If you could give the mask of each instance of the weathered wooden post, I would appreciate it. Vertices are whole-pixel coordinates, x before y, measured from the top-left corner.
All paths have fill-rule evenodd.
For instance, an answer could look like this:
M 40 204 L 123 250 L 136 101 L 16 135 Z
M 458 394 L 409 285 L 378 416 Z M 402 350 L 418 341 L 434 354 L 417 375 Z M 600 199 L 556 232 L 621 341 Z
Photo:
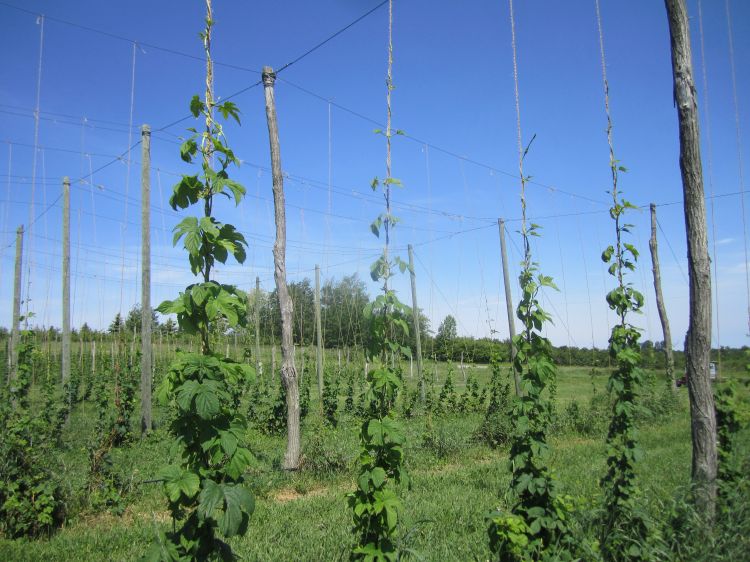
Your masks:
M 19 333 L 21 298 L 22 266 L 24 228 L 22 224 L 16 231 L 14 281 L 14 285 L 10 347 L 10 358 L 9 381 L 17 377 Z
M 673 94 L 678 113 L 680 148 L 679 162 L 682 177 L 688 254 L 690 309 L 686 359 L 687 379 L 690 401 L 692 444 L 692 479 L 696 487 L 698 503 L 709 519 L 713 519 L 715 512 L 717 466 L 717 433 L 713 394 L 710 381 L 709 369 L 711 342 L 711 279 L 702 170 L 696 91 L 693 76 L 688 16 L 685 0 L 665 0 L 669 24 L 674 85 Z
M 151 131 L 149 125 L 144 124 L 141 131 L 142 135 L 142 171 L 141 175 L 142 239 L 142 276 L 141 283 L 142 287 L 141 306 L 141 431 L 143 435 L 152 429 L 152 399 L 151 395 L 152 377 L 152 321 L 151 298 L 150 219 L 150 151 Z
M 262 365 L 260 347 L 260 281 L 258 276 L 256 276 L 256 284 L 255 295 L 254 312 L 255 334 L 255 356 L 257 371 L 259 376 L 262 375 Z
M 649 245 L 652 261 L 652 268 L 656 300 L 657 307 L 662 327 L 666 361 L 666 373 L 667 381 L 675 390 L 674 364 L 671 333 L 669 321 L 663 297 L 658 252 L 657 238 L 656 234 L 657 230 L 656 207 L 654 203 L 650 203 L 651 225 L 651 236 L 649 241 Z
M 498 219 L 499 232 L 500 236 L 501 255 L 503 275 L 505 297 L 511 347 L 511 366 L 513 374 L 516 395 L 521 397 L 521 387 L 519 375 L 515 367 L 516 349 L 514 339 L 516 335 L 515 322 L 511 292 L 505 236 L 505 221 L 502 219 Z
M 286 230 L 285 207 L 278 127 L 274 95 L 274 84 L 276 77 L 271 67 L 264 67 L 262 73 L 271 157 L 276 234 L 273 251 L 274 259 L 274 275 L 277 289 L 281 319 L 281 337 L 282 359 L 281 377 L 286 389 L 287 417 L 287 446 L 283 466 L 287 470 L 295 470 L 299 467 L 300 449 L 300 412 L 298 378 L 293 362 L 293 349 L 292 320 L 293 304 L 287 288 L 285 255 L 286 247 Z
M 71 344 L 70 321 L 70 180 L 67 176 L 63 178 L 63 188 L 62 255 L 62 355 L 61 360 L 62 382 L 64 385 L 69 381 L 71 369 Z
M 316 330 L 316 371 L 318 382 L 318 388 L 321 407 L 322 409 L 322 400 L 324 383 L 323 364 L 323 351 L 322 334 L 321 313 L 320 282 L 320 268 L 317 264 L 315 267 L 315 285 L 314 302 Z
M 416 360 L 417 366 L 417 374 L 420 386 L 420 398 L 423 403 L 425 399 L 425 383 L 423 375 L 421 340 L 421 334 L 419 312 L 417 297 L 415 272 L 413 252 L 413 248 L 411 244 L 407 245 L 408 252 L 409 266 L 412 297 L 413 328 L 415 333 Z

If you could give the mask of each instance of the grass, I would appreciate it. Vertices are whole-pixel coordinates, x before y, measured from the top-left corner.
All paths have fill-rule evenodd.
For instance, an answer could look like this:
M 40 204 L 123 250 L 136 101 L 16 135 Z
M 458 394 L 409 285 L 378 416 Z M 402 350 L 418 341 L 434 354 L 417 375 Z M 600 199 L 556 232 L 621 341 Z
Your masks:
M 346 560 L 349 552 L 351 517 L 344 495 L 354 487 L 353 460 L 357 453 L 357 420 L 344 417 L 336 429 L 324 428 L 318 418 L 314 388 L 310 415 L 303 425 L 303 469 L 292 474 L 279 470 L 286 440 L 251 430 L 248 439 L 257 458 L 249 475 L 256 495 L 256 508 L 248 535 L 232 544 L 244 560 Z M 442 436 L 439 448 L 424 439 L 429 430 L 425 416 L 407 420 L 408 443 L 406 457 L 412 488 L 400 490 L 406 507 L 401 524 L 402 543 L 429 561 L 489 559 L 484 515 L 511 500 L 506 496 L 510 479 L 507 449 L 493 450 L 471 438 L 481 421 L 481 413 L 431 419 L 432 430 Z M 0 560 L 136 560 L 144 553 L 158 528 L 168 529 L 171 524 L 159 484 L 148 483 L 160 466 L 175 461 L 178 452 L 163 426 L 145 440 L 115 451 L 115 464 L 132 486 L 125 515 L 91 514 L 72 501 L 68 508 L 75 514 L 51 538 L 33 541 L 0 539 Z M 658 518 L 663 505 L 689 484 L 691 456 L 690 429 L 686 390 L 680 390 L 678 411 L 664 420 L 643 423 L 639 434 L 646 456 L 638 467 L 644 507 Z M 585 506 L 596 506 L 600 494 L 598 482 L 604 472 L 605 449 L 603 432 L 587 437 L 560 431 L 551 437 L 551 465 L 558 478 L 561 492 L 572 496 Z M 87 471 L 86 443 L 93 438 L 93 406 L 77 407 L 64 434 L 65 447 L 52 462 L 70 497 L 79 497 Z M 558 412 L 574 399 L 584 405 L 595 392 L 605 392 L 606 372 L 593 375 L 587 369 L 561 368 L 558 379 Z M 455 369 L 452 377 L 458 393 L 464 390 L 463 375 Z M 477 368 L 473 371 L 483 386 L 487 384 L 489 369 Z M 436 396 L 447 372 L 445 365 L 438 365 Z M 330 471 L 320 459 L 330 460 Z M 156 421 L 165 422 L 158 411 Z

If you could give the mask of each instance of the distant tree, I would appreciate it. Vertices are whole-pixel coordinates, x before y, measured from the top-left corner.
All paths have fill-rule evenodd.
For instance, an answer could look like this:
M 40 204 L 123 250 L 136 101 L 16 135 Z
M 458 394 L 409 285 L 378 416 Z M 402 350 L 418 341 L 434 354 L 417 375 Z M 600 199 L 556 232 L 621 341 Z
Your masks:
M 165 322 L 161 324 L 159 328 L 162 334 L 167 336 L 174 335 L 178 332 L 178 326 L 176 322 L 170 317 Z
M 439 358 L 444 360 L 452 357 L 452 349 L 457 337 L 457 324 L 455 318 L 451 315 L 447 315 L 439 327 L 435 339 L 435 350 Z
M 121 314 L 118 312 L 113 320 L 110 324 L 107 331 L 111 334 L 118 334 L 123 331 L 124 323 Z
M 140 333 L 141 329 L 141 323 L 142 313 L 140 305 L 135 304 L 130 310 L 124 324 L 125 330 L 129 333 Z M 151 313 L 152 315 L 152 331 L 157 331 L 159 323 L 156 312 L 152 309 Z
M 81 341 L 91 341 L 95 333 L 89 326 L 85 321 L 81 327 L 79 332 L 79 336 Z
M 349 347 L 363 345 L 367 337 L 365 328 L 364 309 L 369 301 L 365 284 L 355 275 L 345 276 L 340 281 L 330 280 L 326 281 L 321 289 L 321 310 L 323 326 L 324 342 L 327 347 Z
M 293 336 L 295 343 L 303 346 L 313 342 L 314 334 L 314 291 L 310 279 L 306 278 L 299 282 L 292 282 L 288 284 L 288 288 L 293 305 Z M 280 333 L 280 323 L 278 328 Z

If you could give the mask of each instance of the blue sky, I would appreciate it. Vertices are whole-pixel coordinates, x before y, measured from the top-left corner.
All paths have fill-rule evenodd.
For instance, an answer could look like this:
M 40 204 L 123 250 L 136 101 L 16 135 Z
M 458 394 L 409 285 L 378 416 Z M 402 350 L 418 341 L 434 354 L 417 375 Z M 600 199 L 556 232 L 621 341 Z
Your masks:
M 39 325 L 60 324 L 61 177 L 73 177 L 72 222 L 73 324 L 101 327 L 139 301 L 140 241 L 140 148 L 99 171 L 138 140 L 142 122 L 157 130 L 187 114 L 189 97 L 202 91 L 203 72 L 202 53 L 198 36 L 205 8 L 200 1 L 128 2 L 9 0 L 0 4 L 7 31 L 0 38 L 3 60 L 0 71 L 0 324 L 9 326 L 14 230 L 33 215 L 24 286 Z M 407 243 L 416 247 L 419 302 L 436 328 L 447 313 L 456 315 L 460 334 L 506 336 L 496 217 L 508 218 L 511 274 L 517 274 L 519 198 L 509 13 L 507 2 L 482 0 L 468 3 L 396 0 L 394 11 L 394 125 L 408 134 L 393 143 L 393 173 L 406 187 L 394 193 L 395 210 L 402 220 L 392 242 L 405 259 Z M 605 346 L 614 317 L 603 300 L 612 283 L 598 257 L 615 234 L 607 214 L 609 174 L 595 1 L 547 2 L 515 2 L 521 113 L 524 141 L 537 134 L 524 168 L 535 182 L 528 187 L 529 215 L 545 228 L 533 251 L 544 272 L 554 276 L 562 291 L 543 296 L 556 322 L 546 330 L 556 344 Z M 372 132 L 385 117 L 387 14 L 385 6 L 280 74 L 276 89 L 287 199 L 289 279 L 310 277 L 317 262 L 326 278 L 358 272 L 375 292 L 366 272 L 380 245 L 368 229 L 383 204 L 368 188 L 371 178 L 385 175 L 385 140 Z M 619 185 L 634 204 L 658 203 L 663 284 L 676 346 L 682 344 L 688 316 L 687 268 L 667 23 L 662 2 L 601 0 L 616 155 L 628 169 Z M 747 298 L 739 155 L 747 164 L 749 142 L 741 136 L 743 151 L 738 151 L 725 3 L 703 1 L 703 19 L 708 93 L 704 90 L 697 1 L 689 1 L 696 77 L 701 106 L 706 194 L 724 195 L 708 201 L 709 221 L 713 201 L 721 345 L 747 344 Z M 224 97 L 256 82 L 263 64 L 280 68 L 378 3 L 334 0 L 250 3 L 215 0 L 214 51 L 217 95 Z M 237 96 L 244 124 L 226 128 L 231 145 L 244 163 L 236 175 L 249 192 L 241 207 L 219 204 L 216 216 L 237 225 L 251 241 L 247 263 L 219 268 L 218 279 L 250 289 L 258 274 L 265 289 L 273 288 L 271 247 L 274 233 L 267 133 L 261 86 Z M 152 189 L 153 303 L 172 297 L 191 279 L 183 252 L 171 247 L 171 229 L 181 216 L 168 208 L 167 200 L 178 175 L 192 170 L 179 160 L 178 139 L 189 121 L 154 133 L 152 145 Z M 647 295 L 647 305 L 637 321 L 647 339 L 662 339 L 651 283 L 648 211 L 630 216 L 636 227 L 632 240 L 644 258 L 631 281 Z M 750 4 L 731 0 L 740 131 L 750 130 L 748 119 Z M 38 146 L 35 175 L 33 154 L 41 24 L 35 16 L 8 6 L 46 14 L 40 76 Z M 403 301 L 411 302 L 406 275 L 395 282 Z

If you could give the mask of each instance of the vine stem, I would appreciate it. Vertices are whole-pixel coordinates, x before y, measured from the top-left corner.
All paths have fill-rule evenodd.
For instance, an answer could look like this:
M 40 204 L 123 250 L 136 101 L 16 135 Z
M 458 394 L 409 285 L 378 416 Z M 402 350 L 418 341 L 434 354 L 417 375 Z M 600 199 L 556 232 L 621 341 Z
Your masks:
M 609 88 L 606 67 L 606 60 L 604 44 L 603 30 L 599 0 L 595 0 L 597 22 L 604 95 L 605 110 L 607 121 L 607 126 L 606 130 L 609 152 L 609 162 L 612 180 L 612 196 L 614 208 L 618 208 L 618 173 L 613 144 L 613 137 L 612 133 L 613 129 L 609 100 Z M 624 287 L 623 273 L 622 268 L 622 252 L 620 218 L 620 212 L 615 211 L 614 216 L 616 231 L 616 268 L 618 284 L 620 288 Z M 621 325 L 625 326 L 625 314 L 623 311 L 620 315 Z
M 390 228 L 391 224 L 390 215 L 391 209 L 390 182 L 392 169 L 391 148 L 391 134 L 392 119 L 391 96 L 393 88 L 392 72 L 393 62 L 393 41 L 392 37 L 393 25 L 393 0 L 389 0 L 388 21 L 388 53 L 387 76 L 386 82 L 387 90 L 387 116 L 385 136 L 386 136 L 386 179 L 384 183 L 384 194 L 386 206 L 386 214 L 384 222 L 385 237 L 384 258 L 384 266 L 385 270 L 384 281 L 384 292 L 388 292 L 388 283 L 390 275 L 389 258 Z
M 529 267 L 531 260 L 531 253 L 527 230 L 526 202 L 525 191 L 526 180 L 523 170 L 523 163 L 524 155 L 522 137 L 519 88 L 517 58 L 517 44 L 516 40 L 514 8 L 513 0 L 509 0 L 509 5 L 511 32 L 512 53 L 515 103 L 517 127 L 517 146 L 519 161 L 518 163 L 521 188 L 520 201 L 521 199 L 522 222 L 521 233 L 522 233 L 524 248 L 524 268 Z
M 212 0 L 206 0 L 206 25 L 203 37 L 203 42 L 206 59 L 205 120 L 206 130 L 202 145 L 203 168 L 206 182 L 206 194 L 204 207 L 205 217 L 210 217 L 212 212 L 212 187 L 206 171 L 212 166 L 213 154 L 212 132 L 213 124 L 213 62 L 211 56 L 211 31 L 213 23 Z M 210 354 L 209 328 L 206 322 L 201 330 L 201 341 L 202 353 L 206 355 Z M 211 257 L 205 260 L 204 283 L 210 282 L 210 275 L 212 263 Z M 204 243 L 208 242 L 204 234 Z

